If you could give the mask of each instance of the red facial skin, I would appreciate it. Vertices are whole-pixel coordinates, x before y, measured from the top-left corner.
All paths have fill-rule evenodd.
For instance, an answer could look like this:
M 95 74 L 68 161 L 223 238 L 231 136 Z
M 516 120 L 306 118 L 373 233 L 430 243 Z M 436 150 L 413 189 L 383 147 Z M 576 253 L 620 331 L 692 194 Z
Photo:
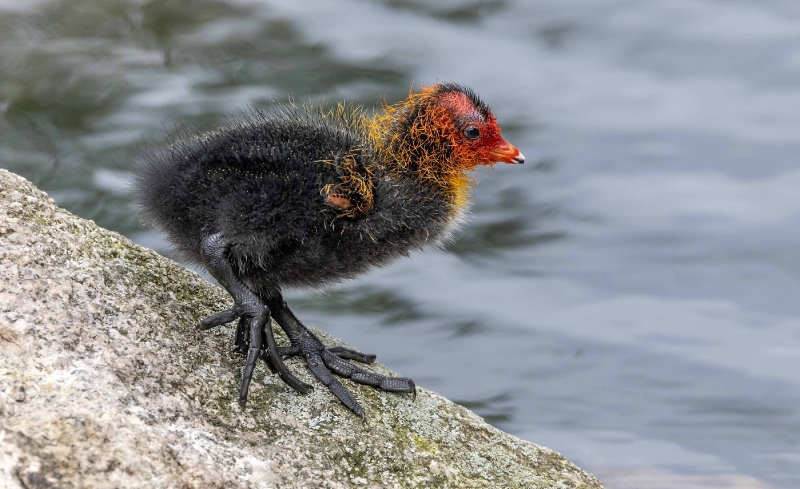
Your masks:
M 439 96 L 439 103 L 445 108 L 452 118 L 452 123 L 459 131 L 451 135 L 451 140 L 456 151 L 463 160 L 471 160 L 468 166 L 483 165 L 492 165 L 498 162 L 517 164 L 524 162 L 524 158 L 520 152 L 500 135 L 500 128 L 491 112 L 484 118 L 465 94 L 457 92 L 447 92 Z M 470 127 L 478 128 L 479 136 L 475 139 L 471 139 L 464 133 Z
M 407 99 L 392 105 L 386 105 L 374 117 L 367 120 L 366 127 L 375 146 L 383 152 L 383 159 L 399 171 L 408 171 L 412 169 L 418 178 L 429 181 L 449 194 L 455 213 L 468 204 L 469 189 L 472 183 L 469 172 L 479 165 L 491 165 L 500 162 L 521 164 L 525 159 L 518 150 L 502 138 L 499 127 L 493 115 L 477 101 L 475 96 L 457 86 L 444 91 L 442 84 L 422 87 L 420 93 L 410 93 Z

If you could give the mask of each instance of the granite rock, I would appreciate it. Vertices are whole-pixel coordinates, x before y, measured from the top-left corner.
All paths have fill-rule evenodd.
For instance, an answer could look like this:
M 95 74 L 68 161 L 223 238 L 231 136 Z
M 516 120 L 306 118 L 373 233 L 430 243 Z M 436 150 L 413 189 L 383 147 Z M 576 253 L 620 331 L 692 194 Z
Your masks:
M 56 206 L 48 196 L 20 177 L 0 169 L 0 486 L 11 488 L 127 487 L 402 488 L 602 488 L 601 483 L 554 451 L 520 440 L 485 423 L 479 416 L 422 387 L 415 402 L 409 395 L 386 393 L 343 380 L 366 409 L 366 421 L 350 413 L 321 385 L 308 395 L 297 394 L 259 364 L 245 411 L 236 404 L 243 359 L 230 353 L 232 325 L 201 333 L 196 327 L 201 318 L 230 306 L 228 294 L 176 263 Z M 315 384 L 300 361 L 288 360 L 289 368 L 308 383 Z M 320 331 L 325 342 L 341 343 Z M 388 374 L 386 367 L 374 365 L 374 370 Z M 278 332 L 279 343 L 287 340 Z

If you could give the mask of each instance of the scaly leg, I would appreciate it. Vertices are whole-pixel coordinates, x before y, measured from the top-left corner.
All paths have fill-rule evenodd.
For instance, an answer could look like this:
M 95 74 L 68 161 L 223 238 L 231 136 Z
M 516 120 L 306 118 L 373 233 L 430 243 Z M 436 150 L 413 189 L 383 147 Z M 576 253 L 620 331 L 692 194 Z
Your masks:
M 239 318 L 234 350 L 247 355 L 239 398 L 240 407 L 245 408 L 249 387 L 256 362 L 259 357 L 263 358 L 273 372 L 277 372 L 283 381 L 300 393 L 308 393 L 312 388 L 295 377 L 286 367 L 278 351 L 270 321 L 270 308 L 235 275 L 227 256 L 227 243 L 222 233 L 217 233 L 205 238 L 201 245 L 201 253 L 206 267 L 215 279 L 227 290 L 234 300 L 233 308 L 215 314 L 203 320 L 200 327 L 205 330 L 227 323 Z M 261 347 L 265 341 L 266 348 Z
M 375 359 L 375 355 L 364 354 L 355 350 L 343 347 L 327 347 L 295 317 L 284 301 L 280 298 L 270 302 L 269 306 L 272 316 L 290 338 L 291 346 L 278 349 L 279 354 L 289 356 L 302 355 L 312 373 L 348 408 L 364 419 L 365 415 L 363 409 L 350 392 L 333 376 L 332 372 L 361 384 L 369 385 L 388 391 L 413 393 L 416 397 L 415 383 L 409 378 L 391 377 L 367 371 L 354 365 L 346 360 L 354 360 L 364 363 L 372 363 Z

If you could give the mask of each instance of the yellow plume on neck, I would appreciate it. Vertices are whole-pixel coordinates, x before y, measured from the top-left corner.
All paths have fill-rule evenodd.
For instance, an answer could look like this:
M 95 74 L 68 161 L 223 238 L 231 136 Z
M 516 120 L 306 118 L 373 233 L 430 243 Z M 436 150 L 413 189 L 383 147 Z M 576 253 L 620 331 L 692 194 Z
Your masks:
M 385 104 L 373 117 L 364 119 L 366 133 L 372 145 L 391 171 L 402 173 L 413 172 L 420 178 L 432 183 L 441 189 L 449 196 L 455 213 L 468 205 L 470 188 L 474 184 L 467 173 L 472 167 L 463 165 L 453 153 L 452 144 L 454 128 L 450 116 L 444 108 L 436 104 L 435 98 L 437 85 L 423 87 L 421 93 L 410 93 L 407 99 L 391 105 Z

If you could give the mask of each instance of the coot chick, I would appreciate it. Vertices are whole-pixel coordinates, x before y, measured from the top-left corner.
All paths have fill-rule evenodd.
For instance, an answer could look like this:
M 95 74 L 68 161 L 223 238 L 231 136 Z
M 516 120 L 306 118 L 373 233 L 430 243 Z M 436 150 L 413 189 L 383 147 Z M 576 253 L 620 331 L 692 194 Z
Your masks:
M 469 87 L 447 83 L 430 86 L 393 105 L 385 105 L 371 117 L 359 108 L 343 105 L 330 109 L 283 106 L 252 114 L 209 133 L 190 135 L 187 139 L 145 156 L 136 171 L 135 188 L 144 216 L 163 229 L 177 250 L 187 259 L 202 265 L 233 296 L 233 307 L 202 320 L 201 329 L 208 329 L 238 319 L 234 351 L 246 356 L 239 401 L 244 408 L 255 364 L 259 357 L 290 386 L 304 394 L 312 388 L 289 372 L 282 359 L 301 354 L 313 374 L 346 406 L 363 418 L 364 410 L 332 373 L 388 391 L 416 393 L 413 380 L 375 374 L 349 362 L 372 363 L 376 356 L 341 347 L 327 347 L 295 317 L 282 298 L 283 287 L 319 287 L 357 276 L 371 267 L 383 265 L 414 250 L 444 240 L 464 215 L 471 181 L 467 173 L 478 165 L 525 162 L 522 154 L 501 137 L 499 127 L 490 109 Z M 269 321 L 271 316 L 286 333 L 291 345 L 277 346 Z

